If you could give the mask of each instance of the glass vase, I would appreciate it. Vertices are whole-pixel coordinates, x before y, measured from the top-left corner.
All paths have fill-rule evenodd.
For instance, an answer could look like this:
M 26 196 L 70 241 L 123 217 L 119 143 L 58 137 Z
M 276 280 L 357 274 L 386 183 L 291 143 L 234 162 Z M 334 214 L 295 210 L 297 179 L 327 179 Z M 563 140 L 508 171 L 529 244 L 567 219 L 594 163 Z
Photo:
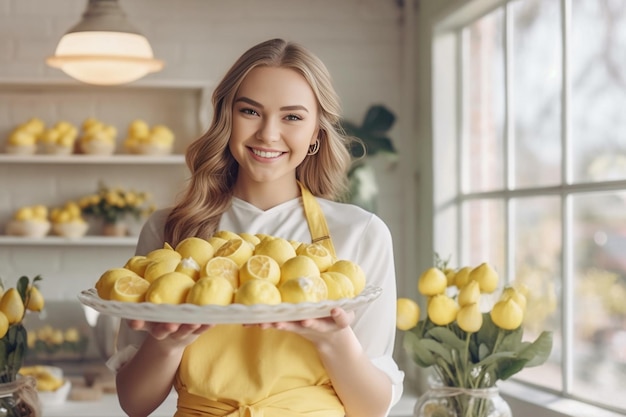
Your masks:
M 512 417 L 512 413 L 508 404 L 500 395 L 499 389 L 496 387 L 472 389 L 451 387 L 432 387 L 423 394 L 418 400 L 414 408 L 414 417 Z

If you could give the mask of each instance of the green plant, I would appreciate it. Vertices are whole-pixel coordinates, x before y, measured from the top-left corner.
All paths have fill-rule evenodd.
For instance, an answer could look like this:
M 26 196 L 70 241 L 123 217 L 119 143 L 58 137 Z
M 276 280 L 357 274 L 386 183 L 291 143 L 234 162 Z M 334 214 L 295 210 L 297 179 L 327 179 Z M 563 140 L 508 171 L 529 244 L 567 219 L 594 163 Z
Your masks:
M 79 200 L 78 204 L 83 214 L 90 215 L 102 218 L 105 223 L 115 224 L 127 215 L 131 215 L 138 219 L 143 216 L 147 216 L 155 210 L 154 206 L 147 203 L 151 198 L 149 194 L 145 192 L 138 192 L 134 190 L 127 190 L 119 187 L 112 188 L 100 183 L 97 193 L 84 197 Z
M 359 125 L 346 120 L 342 121 L 342 127 L 347 134 L 361 140 L 350 143 L 349 150 L 353 159 L 353 163 L 348 173 L 350 184 L 350 191 L 346 199 L 371 211 L 375 211 L 376 205 L 377 185 L 373 168 L 368 162 L 368 158 L 381 154 L 394 157 L 397 153 L 392 141 L 387 134 L 394 124 L 396 117 L 385 105 L 372 105 L 366 112 L 363 122 Z

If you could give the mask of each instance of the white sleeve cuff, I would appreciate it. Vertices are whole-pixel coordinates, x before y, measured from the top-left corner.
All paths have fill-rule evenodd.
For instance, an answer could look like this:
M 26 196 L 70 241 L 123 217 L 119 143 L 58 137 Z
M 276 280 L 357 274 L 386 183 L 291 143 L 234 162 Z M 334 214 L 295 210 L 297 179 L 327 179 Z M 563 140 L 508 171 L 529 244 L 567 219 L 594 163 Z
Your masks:
M 115 373 L 127 362 L 132 359 L 138 350 L 137 346 L 131 345 L 127 345 L 122 349 L 117 352 L 107 360 L 106 365 L 109 369 Z

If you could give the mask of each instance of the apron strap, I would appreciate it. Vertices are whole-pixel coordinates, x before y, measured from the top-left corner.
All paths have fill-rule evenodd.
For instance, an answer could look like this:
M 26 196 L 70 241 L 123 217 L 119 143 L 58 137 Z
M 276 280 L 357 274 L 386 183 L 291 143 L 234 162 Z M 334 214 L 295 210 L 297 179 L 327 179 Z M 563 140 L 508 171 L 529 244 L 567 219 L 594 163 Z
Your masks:
M 317 201 L 310 191 L 298 180 L 298 185 L 300 186 L 304 210 L 313 243 L 318 243 L 324 246 L 330 253 L 333 258 L 337 258 L 334 247 L 323 212 Z

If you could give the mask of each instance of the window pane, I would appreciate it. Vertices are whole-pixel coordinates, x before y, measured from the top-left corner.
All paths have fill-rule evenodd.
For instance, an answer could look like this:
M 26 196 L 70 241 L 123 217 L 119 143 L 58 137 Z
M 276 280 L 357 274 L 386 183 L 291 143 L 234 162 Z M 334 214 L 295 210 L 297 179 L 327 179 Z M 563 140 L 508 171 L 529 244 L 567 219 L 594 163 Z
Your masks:
M 500 200 L 481 200 L 466 202 L 463 206 L 464 225 L 463 234 L 466 238 L 462 239 L 464 245 L 463 252 L 464 265 L 476 266 L 484 262 L 489 262 L 503 277 L 505 261 L 505 255 L 504 250 L 505 246 L 504 233 L 505 228 L 504 215 L 504 203 Z
M 626 409 L 626 398 L 623 394 L 626 384 L 626 192 L 614 193 L 592 194 L 574 197 L 575 286 L 574 349 L 574 376 L 573 393 L 588 400 L 611 404 Z
M 561 259 L 562 247 L 562 218 L 559 197 L 534 197 L 514 200 L 515 254 L 515 273 L 514 280 L 516 284 L 521 284 L 527 288 L 527 305 L 524 322 L 524 338 L 530 340 L 535 340 L 542 331 L 552 331 L 554 342 L 551 357 L 543 366 L 526 368 L 515 376 L 519 379 L 558 390 L 562 389 L 561 368 L 560 359 L 562 355 L 559 341 L 561 337 L 561 315 L 560 294 L 562 271 Z
M 467 181 L 463 189 L 469 192 L 490 190 L 502 188 L 504 184 L 503 168 L 504 164 L 503 143 L 504 109 L 504 82 L 503 71 L 504 67 L 503 50 L 503 9 L 498 10 L 475 22 L 469 28 L 469 41 L 467 83 L 466 90 L 468 94 L 466 105 L 468 132 L 463 148 L 464 165 L 469 174 L 464 176 Z
M 561 181 L 561 109 L 562 58 L 560 14 L 560 0 L 528 0 L 513 3 L 513 56 L 512 60 L 513 72 L 512 94 L 514 98 L 513 113 L 515 133 L 515 186 L 523 188 L 533 186 L 555 185 Z
M 626 104 L 626 37 L 626 1 L 575 0 L 572 4 L 572 52 L 571 56 L 573 173 L 575 181 L 626 179 L 626 117 L 624 117 L 624 108 Z

